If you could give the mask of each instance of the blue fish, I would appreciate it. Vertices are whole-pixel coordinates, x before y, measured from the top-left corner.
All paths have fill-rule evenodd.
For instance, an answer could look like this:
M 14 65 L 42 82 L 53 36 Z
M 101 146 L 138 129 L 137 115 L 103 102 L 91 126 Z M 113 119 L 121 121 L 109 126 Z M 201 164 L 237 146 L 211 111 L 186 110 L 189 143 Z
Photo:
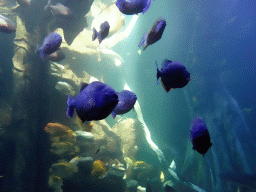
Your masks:
M 157 83 L 158 85 L 158 80 L 161 76 L 161 82 L 166 92 L 169 92 L 171 88 L 172 89 L 178 88 L 182 88 L 186 86 L 190 80 L 190 74 L 182 63 L 178 62 L 177 61 L 173 62 L 170 60 L 165 59 L 162 65 L 162 68 L 160 72 L 158 68 L 157 62 L 154 63 L 156 63 L 157 73 Z
M 16 32 L 16 27 L 11 20 L 10 20 L 2 15 L 0 15 L 0 31 L 5 33 L 9 33 Z
M 113 118 L 115 118 L 117 114 L 118 115 L 124 114 L 130 111 L 134 106 L 135 102 L 136 102 L 137 98 L 136 94 L 132 92 L 127 90 L 124 90 L 120 92 L 119 91 L 118 96 L 119 101 L 118 103 L 114 110 L 113 109 L 112 114 L 111 112 Z
M 118 96 L 114 89 L 111 87 L 101 82 L 97 81 L 96 81 L 89 84 L 83 84 L 83 86 L 80 91 L 79 96 L 78 94 L 74 100 L 73 100 L 69 94 L 67 102 L 68 108 L 67 106 L 66 116 L 69 118 L 73 117 L 74 109 L 76 109 L 77 114 L 79 118 L 80 118 L 82 122 L 87 121 L 97 120 L 101 120 L 107 117 L 114 109 L 118 103 Z
M 47 37 L 46 36 L 43 42 L 43 45 L 39 48 L 39 52 L 40 56 L 42 59 L 43 60 L 45 60 L 47 55 L 49 55 L 53 53 L 58 50 L 62 42 L 62 38 L 61 35 L 55 32 L 50 33 Z
M 210 140 L 210 135 L 206 126 L 202 119 L 198 118 L 195 118 L 192 124 L 190 132 L 191 134 L 190 138 L 193 146 L 193 150 L 197 150 L 196 151 L 204 156 L 204 155 L 209 149 L 212 145 L 211 141 Z
M 163 33 L 166 26 L 166 22 L 165 19 L 161 18 L 160 18 L 156 20 L 149 31 L 145 33 L 140 43 L 139 42 L 139 47 L 143 45 L 143 50 L 145 50 L 148 46 L 153 44 L 159 40 L 161 39 Z
M 105 22 L 101 24 L 100 29 L 100 30 L 98 33 L 94 27 L 93 30 L 93 34 L 92 38 L 93 42 L 97 37 L 99 41 L 99 43 L 101 43 L 103 39 L 104 39 L 108 36 L 110 27 L 109 23 L 106 21 Z
M 121 12 L 124 14 L 129 15 L 137 14 L 142 12 L 144 14 L 149 8 L 151 4 L 151 0 L 117 0 L 116 3 L 116 5 L 120 11 Z

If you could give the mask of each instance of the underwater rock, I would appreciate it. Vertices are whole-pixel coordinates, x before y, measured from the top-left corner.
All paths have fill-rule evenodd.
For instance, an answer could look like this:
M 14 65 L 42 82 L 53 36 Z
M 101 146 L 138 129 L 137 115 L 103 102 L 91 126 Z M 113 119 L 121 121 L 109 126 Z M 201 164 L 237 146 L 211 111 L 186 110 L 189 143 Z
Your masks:
M 94 140 L 94 135 L 92 133 L 84 131 L 75 131 L 76 137 L 76 142 L 81 143 L 86 142 L 90 141 L 89 142 Z
M 121 146 L 125 155 L 134 160 L 136 159 L 136 155 L 138 148 L 139 147 L 135 147 L 138 145 L 137 140 L 138 142 L 136 135 L 137 135 L 136 130 L 136 122 L 134 119 L 130 118 L 129 118 L 115 124 L 112 129 L 121 139 Z
M 128 192 L 137 192 L 138 182 L 135 180 L 131 180 L 127 182 L 126 181 L 126 185 Z
M 7 101 L 5 101 L 2 97 L 0 100 L 0 126 L 5 126 L 10 125 L 12 117 L 11 115 L 12 109 L 12 108 Z
M 111 165 L 113 166 L 109 166 L 109 171 L 108 169 L 107 174 L 111 174 L 117 176 L 121 178 L 123 178 L 125 174 L 125 170 L 126 171 L 123 167 L 117 166 L 114 164 Z

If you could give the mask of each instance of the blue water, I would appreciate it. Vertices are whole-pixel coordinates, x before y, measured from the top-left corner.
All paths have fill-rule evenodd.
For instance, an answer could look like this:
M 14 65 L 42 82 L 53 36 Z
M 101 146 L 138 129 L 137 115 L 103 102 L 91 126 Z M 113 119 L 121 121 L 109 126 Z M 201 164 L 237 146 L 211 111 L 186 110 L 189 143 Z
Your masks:
M 104 78 L 104 83 L 110 85 L 118 92 L 122 90 L 126 81 L 132 91 L 136 93 L 144 119 L 151 134 L 151 138 L 163 153 L 168 166 L 174 159 L 177 167 L 175 171 L 183 182 L 190 182 L 206 191 L 220 192 L 227 191 L 233 192 L 239 190 L 243 192 L 255 190 L 256 157 L 255 153 L 256 145 L 256 85 L 256 66 L 256 36 L 256 2 L 252 0 L 174 0 L 170 1 L 156 0 L 151 3 L 150 9 L 144 14 L 140 14 L 129 36 L 111 49 L 120 55 L 125 61 L 120 68 L 114 66 L 111 59 L 100 63 L 94 61 L 94 57 L 81 59 L 69 64 L 71 69 L 81 78 L 84 70 L 99 79 Z M 40 76 L 33 77 L 32 88 L 26 90 L 28 97 L 20 100 L 27 102 L 23 105 L 29 109 L 29 118 L 23 121 L 15 118 L 10 125 L 8 134 L 1 139 L 3 146 L 0 151 L 3 166 L 0 170 L 0 175 L 4 175 L 5 181 L 0 177 L 0 191 L 12 191 L 24 189 L 35 189 L 41 184 L 47 186 L 48 172 L 52 162 L 57 162 L 56 158 L 49 155 L 50 144 L 46 142 L 47 137 L 41 128 L 48 122 L 60 122 L 70 124 L 70 120 L 65 117 L 66 103 L 66 96 L 56 97 L 57 93 L 47 76 L 47 65 L 43 65 L 34 72 Z M 14 34 L 1 36 L 0 87 L 0 96 L 2 101 L 9 101 L 10 105 L 17 106 L 13 110 L 13 116 L 17 117 L 19 105 L 17 105 L 19 94 L 13 92 L 15 80 L 12 75 L 12 63 Z M 167 94 L 161 84 L 157 85 L 155 60 L 160 67 L 164 59 L 182 62 L 190 73 L 191 80 L 187 86 L 181 89 L 174 89 Z M 212 146 L 204 157 L 192 149 L 192 145 L 190 141 L 190 132 L 191 122 L 196 117 L 202 117 L 210 133 Z M 159 17 L 163 17 L 167 24 L 161 40 L 150 46 L 144 51 L 137 46 L 144 34 Z M 160 164 L 156 154 L 148 146 L 141 149 L 137 160 L 144 161 L 159 168 Z M 27 22 L 30 32 L 34 30 L 37 19 Z M 73 190 L 73 186 L 66 180 L 64 192 Z M 110 126 L 115 125 L 116 121 L 110 116 L 105 119 Z M 136 118 L 135 112 L 131 111 L 123 116 L 127 117 Z M 133 16 L 125 15 L 126 26 L 130 23 Z M 23 150 L 27 152 L 18 158 L 15 154 Z M 244 182 L 242 178 L 248 176 L 252 183 Z M 15 1 L 9 1 L 8 7 L 14 6 Z M 27 19 L 31 17 L 28 10 L 25 15 Z M 232 178 L 226 176 L 231 173 L 236 175 Z M 34 54 L 34 51 L 30 51 L 30 60 Z M 19 158 L 22 162 L 19 168 L 15 167 L 19 164 Z M 99 187 L 98 192 L 105 190 Z M 42 16 L 38 12 L 36 18 Z M 27 64 L 33 62 L 26 59 Z M 43 64 L 35 59 L 35 63 Z M 96 189 L 88 187 L 88 191 Z M 111 1 L 101 1 L 107 4 Z

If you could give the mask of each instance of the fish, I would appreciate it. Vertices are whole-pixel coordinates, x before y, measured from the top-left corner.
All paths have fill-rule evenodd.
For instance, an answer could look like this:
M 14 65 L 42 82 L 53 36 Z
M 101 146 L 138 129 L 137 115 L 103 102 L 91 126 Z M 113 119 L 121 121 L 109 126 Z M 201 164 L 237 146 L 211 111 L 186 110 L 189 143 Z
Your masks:
M 108 6 L 100 11 L 100 13 L 94 15 L 95 18 L 93 20 L 91 26 L 91 28 L 99 29 L 101 24 L 102 23 L 106 21 L 108 21 L 108 22 L 111 27 L 109 31 L 108 37 L 110 37 L 123 29 L 125 25 L 125 20 L 124 16 L 119 10 L 113 1 Z M 96 8 L 99 8 L 95 6 L 93 6 Z
M 50 33 L 46 38 L 45 36 L 45 38 L 42 45 L 38 50 L 41 58 L 43 59 L 41 60 L 46 60 L 47 55 L 49 55 L 53 53 L 58 50 L 62 42 L 62 38 L 61 35 L 55 32 Z
M 67 142 L 61 142 L 53 143 L 52 142 L 50 151 L 55 154 L 60 156 L 73 155 L 79 152 L 80 152 L 80 148 L 78 146 L 74 145 L 74 143 L 66 141 Z
M 96 177 L 100 177 L 104 175 L 106 171 L 105 165 L 101 160 L 97 160 L 93 162 L 92 172 L 91 170 L 91 172 L 92 176 Z
M 45 126 L 44 130 L 52 136 L 52 137 L 61 136 L 67 135 L 69 130 L 71 131 L 72 130 L 68 127 L 59 123 L 49 123 Z
M 68 95 L 66 116 L 69 118 L 73 117 L 74 109 L 76 109 L 76 112 L 78 116 L 81 120 L 82 122 L 96 120 L 101 120 L 106 118 L 114 109 L 118 103 L 118 96 L 114 89 L 108 85 L 103 83 L 99 81 L 95 81 L 89 84 L 86 83 L 82 84 L 80 92 L 73 101 L 72 97 Z
M 93 33 L 92 38 L 93 42 L 97 37 L 98 39 L 100 44 L 107 36 L 108 36 L 110 27 L 109 23 L 106 21 L 105 22 L 101 24 L 100 29 L 100 30 L 98 33 L 94 27 L 93 29 Z
M 50 9 L 53 16 L 56 17 L 66 18 L 66 19 L 75 17 L 75 15 L 73 11 L 72 10 L 61 3 L 57 3 L 56 5 L 51 5 L 52 1 L 50 0 L 48 0 L 48 4 L 45 6 L 44 10 L 46 10 Z
M 72 155 L 76 153 L 80 152 L 80 148 L 72 143 L 70 142 L 59 142 L 57 143 L 52 143 L 50 151 L 55 154 L 61 156 Z
M 151 185 L 147 180 L 146 191 L 147 192 L 153 192 Z
M 31 0 L 16 0 L 18 4 L 22 7 L 29 7 L 31 4 Z
M 50 169 L 50 173 L 53 175 L 64 179 L 69 178 L 73 175 L 73 174 L 78 172 L 78 169 L 76 165 L 75 167 L 72 163 L 63 161 L 63 162 L 54 163 Z
M 160 40 L 163 34 L 164 30 L 166 26 L 166 20 L 163 18 L 158 18 L 151 27 L 149 31 L 145 33 L 140 43 L 139 42 L 139 47 L 143 45 L 143 50 L 145 50 L 148 46 L 153 44 Z
M 6 33 L 11 33 L 16 32 L 16 27 L 12 21 L 6 17 L 2 15 L 0 15 L 0 31 Z
M 79 127 L 82 131 L 91 132 L 93 127 L 93 123 L 90 121 L 86 121 L 82 123 L 82 122 L 78 116 L 76 116 L 76 121 L 75 122 Z
M 58 50 L 48 56 L 48 59 L 52 61 L 57 62 L 64 60 L 66 56 L 65 55 L 61 49 L 58 49 Z
M 190 74 L 182 63 L 178 62 L 177 61 L 173 62 L 170 60 L 165 59 L 163 62 L 161 71 L 159 71 L 157 62 L 155 60 L 157 71 L 157 85 L 158 83 L 158 79 L 161 78 L 161 82 L 163 87 L 167 93 L 172 89 L 178 88 L 182 88 L 186 86 L 190 80 Z
M 72 86 L 66 82 L 58 81 L 55 87 L 59 92 L 63 94 L 67 95 L 71 94 L 70 95 L 74 96 L 75 92 L 76 91 L 74 91 Z
M 256 174 L 251 174 L 239 171 L 222 170 L 219 175 L 220 178 L 226 181 L 231 182 L 237 184 L 241 186 L 244 186 L 248 188 L 256 190 Z
M 209 149 L 212 145 L 209 132 L 205 124 L 201 118 L 195 118 L 192 124 L 190 131 L 191 134 L 190 137 L 193 147 L 192 149 L 196 151 L 204 156 L 205 154 Z
M 119 8 L 120 12 L 121 12 L 126 15 L 130 15 L 137 14 L 142 12 L 144 14 L 149 8 L 151 4 L 151 0 L 117 0 L 116 2 L 116 6 Z
M 127 90 L 124 90 L 118 93 L 117 92 L 119 101 L 118 103 L 114 110 L 113 109 L 112 114 L 111 112 L 113 118 L 115 118 L 117 114 L 118 115 L 124 114 L 128 112 L 133 108 L 135 103 L 137 99 L 137 98 L 136 94 L 132 92 Z
M 94 153 L 97 154 L 100 150 L 101 148 L 100 148 Z
M 58 189 L 60 188 L 58 187 L 63 185 L 63 181 L 62 178 L 54 175 L 50 175 L 49 178 L 48 184 L 50 188 L 56 189 L 56 192 Z

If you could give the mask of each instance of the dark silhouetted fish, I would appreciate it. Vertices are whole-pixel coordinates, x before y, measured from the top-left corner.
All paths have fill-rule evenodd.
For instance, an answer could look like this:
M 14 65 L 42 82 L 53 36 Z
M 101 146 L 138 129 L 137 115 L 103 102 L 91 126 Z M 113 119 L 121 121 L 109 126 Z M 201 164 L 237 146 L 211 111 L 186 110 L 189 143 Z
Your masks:
M 62 42 L 62 38 L 61 35 L 55 32 L 52 33 L 50 33 L 47 37 L 46 36 L 43 42 L 43 44 L 39 49 L 39 53 L 41 58 L 44 60 L 46 59 L 46 56 L 51 54 L 58 50 Z
M 212 145 L 212 144 L 210 140 L 210 135 L 206 126 L 202 119 L 198 118 L 195 118 L 192 124 L 190 132 L 191 132 L 191 134 L 190 138 L 193 146 L 193 150 L 197 150 L 196 151 L 204 156 L 204 155 L 209 149 Z
M 5 33 L 9 33 L 16 32 L 16 27 L 12 21 L 2 15 L 0 15 L 0 31 Z
M 54 17 L 62 17 L 67 19 L 69 18 L 73 18 L 75 15 L 71 9 L 65 6 L 61 3 L 57 3 L 56 5 L 51 5 L 51 0 L 49 0 L 48 3 L 44 9 L 46 9 L 44 10 L 50 9 Z
M 69 17 L 68 19 L 64 17 L 54 17 L 54 21 L 50 23 L 50 30 L 53 31 L 57 28 L 63 28 L 64 38 L 68 45 L 71 45 L 74 40 L 80 32 L 84 30 L 84 28 L 88 26 L 87 21 L 85 15 L 89 12 L 91 7 L 94 0 L 63 0 L 61 3 L 66 7 L 71 10 L 74 16 L 75 17 Z M 55 4 L 58 1 L 54 1 Z
M 123 14 L 130 15 L 137 14 L 142 12 L 144 14 L 149 8 L 151 4 L 151 0 L 117 0 L 116 3 L 116 5 Z
M 67 117 L 70 118 L 73 116 L 74 109 L 76 109 L 77 114 L 79 118 L 80 118 L 82 122 L 86 121 L 97 120 L 101 120 L 105 118 L 113 111 L 116 106 L 118 102 L 118 96 L 113 88 L 101 82 L 97 81 L 96 81 L 89 84 L 84 83 L 79 94 L 75 97 L 74 101 L 69 94 L 68 98 L 67 103 L 68 106 L 66 114 Z
M 58 50 L 48 56 L 49 60 L 56 62 L 57 62 L 61 61 L 65 59 L 65 55 L 61 49 L 58 49 Z
M 101 24 L 100 29 L 100 30 L 98 33 L 94 27 L 93 30 L 93 34 L 92 38 L 93 42 L 97 37 L 99 41 L 99 43 L 101 43 L 103 39 L 104 39 L 108 36 L 110 27 L 109 23 L 106 21 L 105 22 Z
M 148 46 L 153 44 L 159 40 L 161 39 L 163 32 L 166 26 L 166 22 L 165 19 L 161 18 L 160 18 L 156 20 L 149 31 L 145 33 L 140 43 L 139 42 L 139 47 L 143 45 L 143 50 L 145 50 Z
M 30 5 L 30 1 L 32 0 L 16 0 L 19 5 L 23 7 L 29 7 Z
M 158 69 L 157 62 L 154 63 L 156 63 L 157 73 L 157 85 L 158 83 L 158 79 L 161 78 L 162 85 L 167 93 L 168 92 L 172 89 L 178 88 L 182 88 L 186 86 L 190 80 L 190 73 L 186 70 L 185 66 L 181 63 L 176 61 L 175 62 L 165 59 L 162 65 L 162 68 L 160 72 Z
M 148 181 L 146 187 L 146 192 L 153 192 L 152 189 L 151 185 Z
M 240 186 L 244 186 L 248 188 L 256 190 L 256 174 L 250 174 L 239 171 L 222 171 L 219 176 L 220 176 L 220 178 L 229 182 L 232 182 L 238 184 Z
M 118 115 L 124 114 L 128 112 L 133 108 L 135 103 L 137 99 L 137 98 L 136 94 L 132 92 L 127 90 L 124 90 L 118 93 L 117 92 L 119 101 L 118 103 L 114 110 L 113 109 L 112 114 L 111 112 L 113 118 L 115 118 L 117 114 Z

